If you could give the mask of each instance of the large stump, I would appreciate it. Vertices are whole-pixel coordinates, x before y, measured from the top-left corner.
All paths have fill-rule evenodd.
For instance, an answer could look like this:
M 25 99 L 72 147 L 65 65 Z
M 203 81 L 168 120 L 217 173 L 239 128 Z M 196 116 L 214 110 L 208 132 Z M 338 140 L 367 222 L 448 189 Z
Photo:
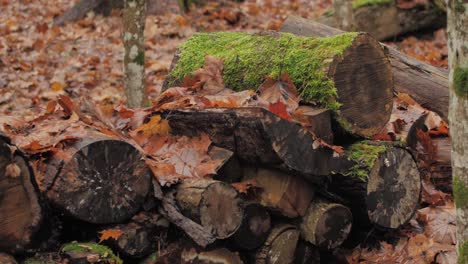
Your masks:
M 437 113 L 446 120 L 448 116 L 448 72 L 444 69 L 432 66 L 400 52 L 396 49 L 385 44 L 381 43 L 388 55 L 394 76 L 395 88 L 397 92 L 410 94 L 412 98 L 422 106 Z M 282 24 L 281 31 L 295 34 L 300 36 L 317 37 L 325 37 L 342 34 L 341 30 L 306 19 L 294 16 L 291 16 Z
M 288 73 L 304 101 L 314 103 L 334 111 L 334 116 L 343 129 L 354 134 L 365 136 L 370 136 L 379 131 L 389 118 L 391 112 L 393 83 L 391 71 L 388 61 L 382 49 L 377 42 L 368 35 L 363 33 L 348 33 L 326 38 L 306 38 L 284 33 L 263 32 L 258 34 L 234 33 L 224 33 L 196 34 L 181 46 L 175 56 L 171 70 L 165 82 L 163 89 L 180 85 L 184 77 L 203 66 L 207 54 L 220 58 L 224 60 L 223 78 L 227 87 L 236 90 L 257 89 L 267 76 L 278 77 L 280 73 Z
M 15 252 L 20 252 L 28 249 L 34 241 L 34 238 L 40 227 L 43 215 L 37 190 L 33 183 L 33 176 L 27 160 L 14 146 L 9 144 L 8 140 L 0 134 L 0 251 Z
M 241 225 L 244 217 L 244 209 L 240 197 L 235 189 L 226 183 L 209 179 L 197 179 L 199 180 L 185 181 L 177 187 L 176 200 L 181 209 L 182 213 L 203 226 L 217 238 L 224 239 L 233 235 Z
M 420 201 L 421 183 L 420 174 L 413 158 L 407 150 L 384 143 L 372 142 L 359 142 L 352 145 L 347 149 L 346 154 L 354 165 L 344 168 L 339 173 L 331 175 L 331 180 L 328 190 L 341 196 L 350 204 L 348 206 L 352 209 L 356 224 L 372 223 L 385 228 L 397 228 L 409 221 L 413 215 Z

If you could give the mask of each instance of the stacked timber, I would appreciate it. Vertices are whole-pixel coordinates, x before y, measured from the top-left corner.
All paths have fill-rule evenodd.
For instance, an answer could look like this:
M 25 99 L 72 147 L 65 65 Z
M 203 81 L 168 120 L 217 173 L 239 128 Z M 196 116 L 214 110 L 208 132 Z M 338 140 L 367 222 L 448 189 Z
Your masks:
M 383 231 L 399 229 L 411 219 L 420 201 L 421 179 L 414 152 L 422 144 L 412 136 L 434 127 L 430 113 L 407 106 L 407 113 L 413 113 L 403 128 L 397 129 L 397 110 L 403 109 L 401 100 L 393 97 L 393 81 L 392 66 L 379 43 L 365 33 L 349 33 L 323 38 L 300 37 L 285 33 L 264 32 L 257 34 L 231 33 L 197 34 L 180 47 L 162 93 L 148 109 L 130 109 L 120 106 L 111 109 L 87 102 L 73 102 L 65 95 L 50 103 L 43 114 L 24 123 L 12 117 L 0 117 L 0 223 L 8 228 L 0 228 L 0 251 L 14 255 L 18 260 L 86 263 L 320 263 L 321 253 L 328 255 L 346 243 L 353 231 L 366 232 L 375 227 Z M 52 224 L 41 219 L 46 215 L 54 220 L 54 237 L 43 232 Z

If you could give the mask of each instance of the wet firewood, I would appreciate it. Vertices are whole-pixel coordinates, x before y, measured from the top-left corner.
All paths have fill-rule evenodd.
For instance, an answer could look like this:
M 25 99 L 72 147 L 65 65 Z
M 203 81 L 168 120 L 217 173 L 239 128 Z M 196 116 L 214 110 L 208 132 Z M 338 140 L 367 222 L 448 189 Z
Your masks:
M 328 190 L 344 198 L 353 213 L 355 223 L 363 225 L 370 222 L 385 228 L 397 228 L 409 221 L 413 215 L 420 201 L 421 184 L 420 173 L 412 156 L 406 149 L 381 142 L 368 142 L 357 142 L 346 149 L 345 153 L 354 164 L 332 175 Z
M 398 51 L 397 49 L 381 43 L 385 50 L 390 60 L 395 84 L 395 90 L 400 93 L 404 93 L 408 94 L 417 102 L 422 106 L 437 113 L 446 121 L 448 117 L 448 72 L 444 69 L 432 66 Z M 344 33 L 341 30 L 306 19 L 294 16 L 290 16 L 282 25 L 281 31 L 295 34 L 300 36 L 317 37 L 325 37 Z
M 263 246 L 256 252 L 255 257 L 255 264 L 272 264 L 293 263 L 297 246 L 299 239 L 299 232 L 294 226 L 285 224 L 280 224 L 273 228 Z
M 222 74 L 226 86 L 236 91 L 250 89 L 255 89 L 261 85 L 267 76 L 277 77 L 278 71 L 287 73 L 298 90 L 303 102 L 317 104 L 322 108 L 333 110 L 333 117 L 342 129 L 352 134 L 367 137 L 379 132 L 390 116 L 393 92 L 393 79 L 390 65 L 380 44 L 366 33 L 349 33 L 323 38 L 309 38 L 297 37 L 291 34 L 272 32 L 264 32 L 256 34 L 220 32 L 205 34 L 196 34 L 181 46 L 174 59 L 171 70 L 162 89 L 181 85 L 184 78 L 195 70 L 203 66 L 206 54 L 222 59 L 224 70 Z
M 347 207 L 340 204 L 333 203 L 320 199 L 315 199 L 309 206 L 306 214 L 302 219 L 300 226 L 301 236 L 307 241 L 318 247 L 328 250 L 333 249 L 341 245 L 348 236 L 351 230 L 352 224 L 352 216 L 351 212 Z
M 266 209 L 262 206 L 256 203 L 252 202 L 244 206 L 244 217 L 241 225 L 234 235 L 230 239 L 237 247 L 242 249 L 251 250 L 260 247 L 265 241 L 270 231 L 271 225 L 271 220 L 270 215 Z
M 41 226 L 43 217 L 43 211 L 41 207 L 41 202 L 37 188 L 33 183 L 34 179 L 31 169 L 26 158 L 16 147 L 11 144 L 6 136 L 0 135 L 0 250 L 8 252 L 20 252 L 29 248 L 34 242 L 34 238 Z
M 180 263 L 201 264 L 240 264 L 244 263 L 237 252 L 232 252 L 225 248 L 220 248 L 212 250 L 206 251 L 202 251 L 200 252 L 193 248 L 182 251 Z
M 314 189 L 303 178 L 286 174 L 277 170 L 258 168 L 246 168 L 244 174 L 244 179 L 248 180 L 252 180 L 262 189 L 257 199 L 260 204 L 278 213 L 287 217 L 293 218 L 302 216 L 306 214 L 307 209 L 315 194 Z
M 175 197 L 182 213 L 203 226 L 210 233 L 217 238 L 224 239 L 233 235 L 241 225 L 244 217 L 244 213 L 243 202 L 235 189 L 226 183 L 209 179 L 186 180 L 177 187 L 177 192 Z

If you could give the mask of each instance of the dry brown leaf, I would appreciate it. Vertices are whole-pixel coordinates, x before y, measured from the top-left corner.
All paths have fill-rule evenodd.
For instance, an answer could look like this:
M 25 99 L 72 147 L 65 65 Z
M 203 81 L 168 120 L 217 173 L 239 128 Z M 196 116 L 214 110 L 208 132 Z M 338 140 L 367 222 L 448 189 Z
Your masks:
M 170 132 L 170 127 L 168 122 L 166 119 L 162 119 L 160 115 L 153 115 L 155 116 L 151 116 L 149 121 L 148 122 L 143 124 L 134 130 L 130 132 L 130 135 L 134 138 L 140 137 L 139 136 L 139 135 L 143 135 L 144 137 L 149 138 L 156 135 L 161 136 L 165 136 L 169 134 Z
M 423 222 L 426 224 L 425 229 L 425 234 L 436 242 L 447 245 L 456 245 L 456 222 L 455 209 L 453 205 L 452 206 L 436 207 L 428 207 L 418 210 L 417 214 L 418 220 Z
M 15 163 L 10 163 L 12 164 L 8 164 L 5 169 L 5 176 L 7 177 L 16 178 L 20 176 L 21 172 L 21 170 L 19 166 Z
M 99 243 L 100 243 L 106 240 L 111 239 L 118 240 L 120 236 L 124 233 L 122 230 L 118 229 L 105 229 L 107 230 L 100 231 L 99 234 L 100 234 L 99 239 Z
M 197 93 L 203 95 L 212 95 L 216 94 L 225 89 L 224 83 L 222 75 L 223 67 L 223 60 L 217 58 L 212 56 L 207 55 L 205 58 L 205 63 L 202 69 L 195 70 L 192 74 L 197 80 L 199 84 L 195 84 Z
M 258 183 L 255 179 L 251 179 L 236 183 L 234 183 L 230 184 L 240 193 L 246 194 L 250 191 L 254 189 L 258 189 L 261 188 Z
M 293 113 L 297 108 L 301 99 L 300 98 L 296 88 L 287 74 L 282 74 L 281 79 L 273 79 L 269 77 L 264 82 L 259 88 L 259 97 L 267 102 L 271 105 L 282 103 L 287 111 L 288 115 Z

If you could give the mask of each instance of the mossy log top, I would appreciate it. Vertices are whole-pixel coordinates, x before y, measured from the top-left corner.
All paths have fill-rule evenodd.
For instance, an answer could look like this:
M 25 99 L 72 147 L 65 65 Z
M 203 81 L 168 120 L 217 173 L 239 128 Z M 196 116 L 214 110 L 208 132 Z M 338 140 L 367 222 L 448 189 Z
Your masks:
M 224 59 L 224 67 L 223 76 L 226 86 L 234 90 L 257 89 L 267 75 L 274 78 L 285 72 L 289 75 L 305 102 L 318 104 L 322 107 L 333 110 L 337 120 L 346 131 L 363 136 L 368 136 L 379 131 L 391 114 L 393 80 L 389 63 L 382 49 L 377 42 L 365 33 L 345 33 L 340 35 L 324 38 L 314 38 L 297 36 L 287 33 L 264 32 L 256 34 L 251 34 L 235 32 L 197 33 L 180 47 L 174 59 L 171 71 L 165 82 L 163 89 L 179 85 L 185 77 L 204 65 L 205 56 L 209 55 Z

